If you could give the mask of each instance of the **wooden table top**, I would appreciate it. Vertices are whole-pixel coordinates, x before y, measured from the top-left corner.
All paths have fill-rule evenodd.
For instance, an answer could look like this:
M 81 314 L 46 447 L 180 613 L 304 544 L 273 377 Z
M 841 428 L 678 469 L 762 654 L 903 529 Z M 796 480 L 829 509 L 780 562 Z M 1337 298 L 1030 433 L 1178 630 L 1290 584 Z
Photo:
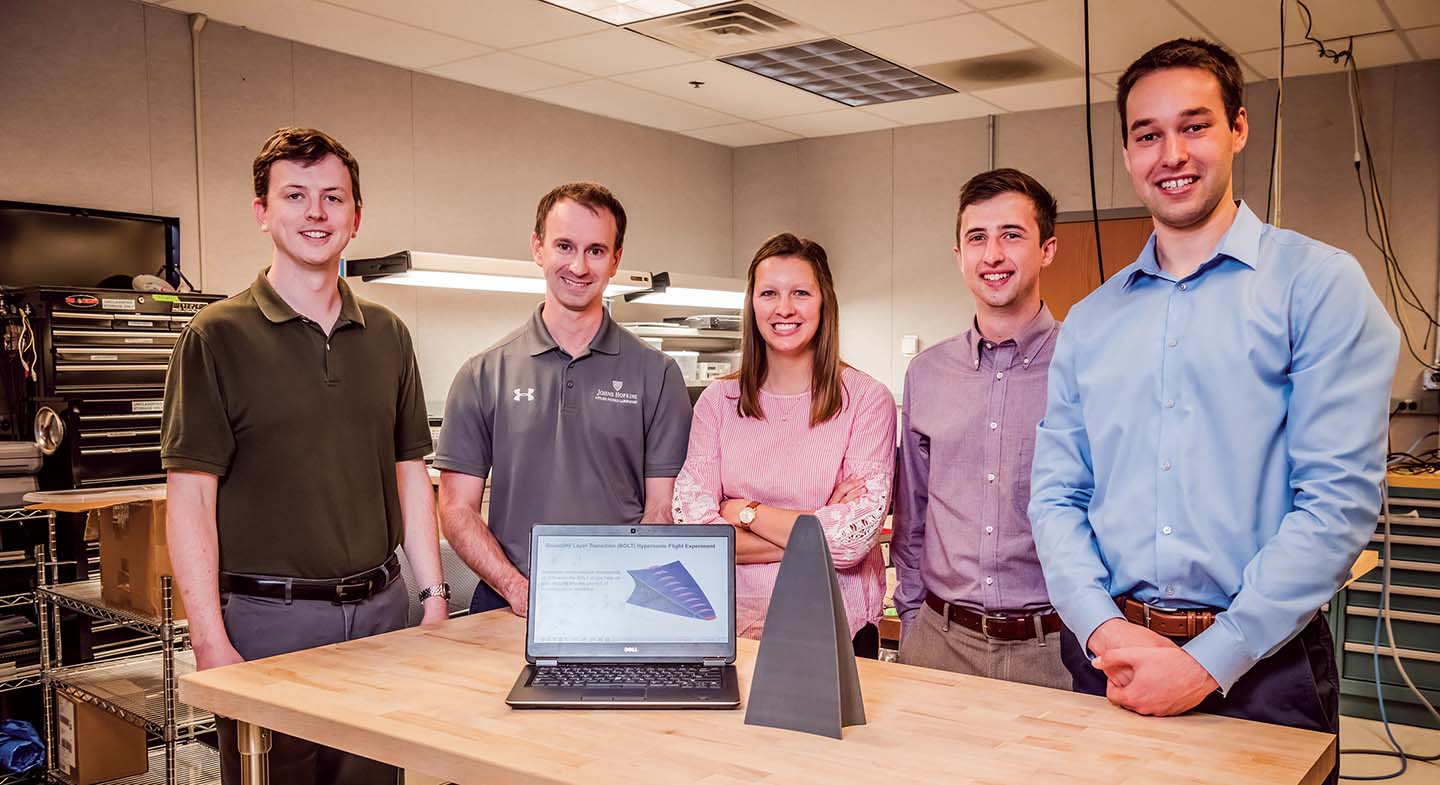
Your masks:
M 858 661 L 869 725 L 847 728 L 842 740 L 743 724 L 744 711 L 511 710 L 502 702 L 523 665 L 524 620 L 496 611 L 449 621 L 435 629 L 412 629 L 183 676 L 180 697 L 184 703 L 461 783 L 571 783 L 629 785 L 776 783 L 994 783 L 1006 785 L 1047 782 L 1092 783 L 1099 785 L 1317 783 L 1335 754 L 1335 738 L 1323 734 L 1208 715 L 1148 719 L 1111 706 L 1102 698 L 876 661 Z M 742 639 L 738 658 L 742 695 L 746 695 L 758 644 Z

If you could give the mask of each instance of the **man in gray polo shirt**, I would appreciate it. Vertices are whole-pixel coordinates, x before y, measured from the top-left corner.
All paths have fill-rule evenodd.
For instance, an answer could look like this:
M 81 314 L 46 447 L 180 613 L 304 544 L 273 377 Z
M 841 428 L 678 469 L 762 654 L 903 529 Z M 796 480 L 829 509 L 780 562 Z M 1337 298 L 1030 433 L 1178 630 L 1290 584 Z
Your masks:
M 675 362 L 614 323 L 604 308 L 603 290 L 620 263 L 626 220 L 622 205 L 605 187 L 594 183 L 571 183 L 552 190 L 539 203 L 531 241 L 534 260 L 546 272 L 546 298 L 529 322 L 462 366 L 450 388 L 435 464 L 440 470 L 440 512 L 443 532 L 457 553 L 482 578 L 471 604 L 472 613 L 508 606 L 519 616 L 527 613 L 530 529 L 535 523 L 668 523 L 674 480 L 685 459 L 691 412 L 683 378 Z M 480 513 L 487 475 L 492 483 L 488 522 Z

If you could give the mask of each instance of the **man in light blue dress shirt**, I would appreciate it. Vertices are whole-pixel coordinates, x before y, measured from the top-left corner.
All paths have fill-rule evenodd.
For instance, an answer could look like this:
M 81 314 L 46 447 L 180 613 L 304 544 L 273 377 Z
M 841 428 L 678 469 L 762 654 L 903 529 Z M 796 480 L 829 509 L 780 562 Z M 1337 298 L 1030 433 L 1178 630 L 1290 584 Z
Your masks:
M 1047 411 L 1037 431 L 1029 514 L 1050 597 L 1069 629 L 1061 645 L 1077 690 L 1106 695 L 1113 703 L 1143 714 L 1172 715 L 1194 709 L 1334 733 L 1338 726 L 1338 681 L 1329 629 L 1316 610 L 1335 593 L 1376 527 L 1383 476 L 1389 393 L 1398 355 L 1398 332 L 1353 256 L 1304 236 L 1262 223 L 1247 205 L 1233 200 L 1232 164 L 1248 138 L 1241 73 L 1232 54 L 1212 43 L 1181 39 L 1157 46 L 1129 67 L 1119 87 L 1125 166 L 1156 227 L 1141 255 L 1069 312 L 1051 362 Z

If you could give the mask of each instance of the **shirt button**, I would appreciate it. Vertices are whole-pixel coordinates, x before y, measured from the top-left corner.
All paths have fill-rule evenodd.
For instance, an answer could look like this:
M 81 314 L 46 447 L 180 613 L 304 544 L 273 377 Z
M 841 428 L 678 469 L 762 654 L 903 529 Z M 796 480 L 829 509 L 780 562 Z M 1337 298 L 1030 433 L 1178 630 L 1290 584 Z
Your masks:
M 1163 471 L 1169 471 L 1172 469 L 1172 465 L 1170 461 L 1165 461 L 1161 467 Z
M 1022 365 L 1027 367 L 1031 359 L 1027 358 L 1022 361 Z
M 574 382 L 572 381 L 567 381 L 567 385 L 566 383 L 567 388 L 573 388 L 574 386 Z
M 998 428 L 998 423 L 993 421 L 989 423 L 989 427 L 992 431 Z
M 1002 372 L 997 372 L 995 376 L 996 379 L 999 380 L 1004 378 L 1004 373 Z
M 1180 291 L 1186 291 L 1188 288 L 1187 284 L 1183 283 L 1180 283 L 1178 287 Z
M 1164 591 L 1167 596 L 1174 596 L 1175 592 L 1175 588 L 1172 586 L 1166 586 Z
M 985 530 L 987 534 L 993 534 L 994 528 L 993 530 L 993 526 L 986 526 Z
M 1178 341 L 1175 339 L 1170 339 L 1168 342 L 1168 346 L 1172 348 L 1178 346 Z
M 986 476 L 987 482 L 991 482 L 993 483 L 996 478 L 996 475 L 992 473 L 988 473 Z
M 990 342 L 986 342 L 985 344 L 985 348 L 988 349 L 992 349 L 994 348 L 994 344 Z
M 1162 527 L 1162 533 L 1165 535 L 1170 535 L 1173 531 L 1172 527 L 1167 525 L 1167 526 Z
M 1164 405 L 1165 405 L 1165 408 L 1174 408 L 1174 401 L 1172 400 L 1167 400 Z
M 994 581 L 993 577 L 991 577 L 987 576 L 985 580 L 987 586 L 988 585 L 993 585 Z

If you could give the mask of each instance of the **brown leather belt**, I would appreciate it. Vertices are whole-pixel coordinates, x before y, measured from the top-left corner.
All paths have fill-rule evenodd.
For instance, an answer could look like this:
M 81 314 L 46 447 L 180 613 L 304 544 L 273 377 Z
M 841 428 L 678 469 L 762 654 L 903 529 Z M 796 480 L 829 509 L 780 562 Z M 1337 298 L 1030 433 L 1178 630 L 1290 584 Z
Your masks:
M 925 598 L 925 604 L 950 621 L 992 639 L 1003 640 L 1025 640 L 1036 638 L 1036 619 L 1039 618 L 1039 627 L 1048 635 L 1059 631 L 1063 625 L 1057 612 L 1027 615 L 1015 614 L 980 614 L 946 602 L 928 591 Z
M 1216 613 L 1210 610 L 1180 610 L 1170 611 L 1158 609 L 1124 595 L 1114 598 L 1117 605 L 1128 621 L 1147 628 L 1163 636 L 1173 638 L 1194 638 L 1214 624 Z
M 219 588 L 221 592 L 278 599 L 325 600 L 338 604 L 361 602 L 386 588 L 401 575 L 398 558 L 394 553 L 379 567 L 348 577 L 336 579 L 310 579 L 252 575 L 222 572 L 219 576 Z

